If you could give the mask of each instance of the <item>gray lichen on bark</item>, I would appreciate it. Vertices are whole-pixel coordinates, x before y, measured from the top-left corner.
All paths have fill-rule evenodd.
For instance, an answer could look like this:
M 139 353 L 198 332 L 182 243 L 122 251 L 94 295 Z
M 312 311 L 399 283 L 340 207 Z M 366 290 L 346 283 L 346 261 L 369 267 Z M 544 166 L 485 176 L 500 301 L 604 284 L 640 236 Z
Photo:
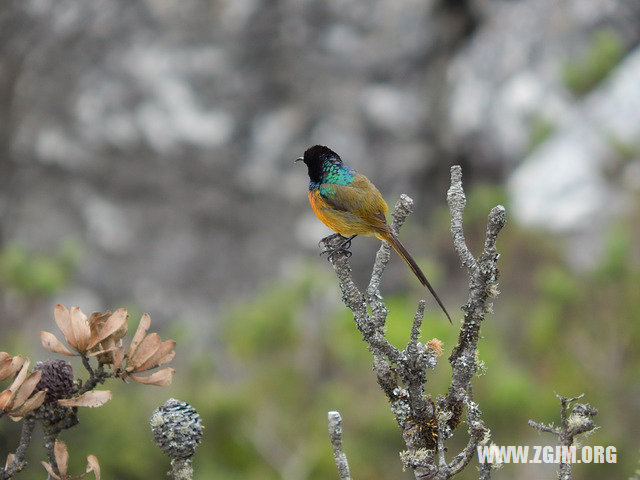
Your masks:
M 384 241 L 377 253 L 370 281 L 365 293 L 361 292 L 353 281 L 347 253 L 337 252 L 329 257 L 337 276 L 344 304 L 353 312 L 355 323 L 373 356 L 373 368 L 380 386 L 389 401 L 407 449 L 400 454 L 404 467 L 412 470 L 416 479 L 449 479 L 467 466 L 480 443 L 488 441 L 489 431 L 483 423 L 478 405 L 473 401 L 471 381 L 477 370 L 477 346 L 481 324 L 491 307 L 490 300 L 498 294 L 497 285 L 498 277 L 496 239 L 506 221 L 505 208 L 497 205 L 489 214 L 484 247 L 478 259 L 474 258 L 465 241 L 462 218 L 466 200 L 462 187 L 460 166 L 452 166 L 451 171 L 451 185 L 447 197 L 451 215 L 451 230 L 454 248 L 469 277 L 469 297 L 462 309 L 464 315 L 457 343 L 449 358 L 452 369 L 451 383 L 446 396 L 439 396 L 435 402 L 425 390 L 428 369 L 436 368 L 439 347 L 429 342 L 425 345 L 418 341 L 426 303 L 421 299 L 414 316 L 409 342 L 403 351 L 393 345 L 385 337 L 385 325 L 388 311 L 380 292 L 380 283 L 391 252 L 390 245 Z M 460 424 L 465 408 L 470 437 L 465 448 L 449 461 L 446 460 L 445 442 Z M 407 195 L 402 195 L 394 207 L 392 228 L 396 233 L 413 210 L 413 201 Z M 325 249 L 336 248 L 341 238 L 330 238 L 322 242 Z M 483 472 L 484 478 L 489 478 L 490 472 Z
M 328 427 L 330 440 L 333 450 L 334 461 L 338 469 L 339 479 L 342 480 L 351 480 L 347 458 L 342 446 L 342 419 L 340 413 L 336 411 L 330 411 L 328 414 Z
M 582 398 L 584 394 L 579 395 L 575 397 L 566 397 L 556 394 L 556 397 L 560 400 L 561 408 L 561 425 L 557 427 L 529 420 L 528 424 L 533 428 L 541 432 L 550 433 L 557 436 L 561 446 L 566 447 L 572 447 L 575 437 L 582 434 L 586 434 L 597 428 L 592 418 L 599 412 L 588 404 L 577 403 L 573 406 L 571 414 L 568 414 L 568 409 L 570 404 Z M 562 458 L 560 462 L 560 467 L 557 476 L 558 480 L 571 480 L 572 476 L 572 470 L 570 461 L 566 458 Z

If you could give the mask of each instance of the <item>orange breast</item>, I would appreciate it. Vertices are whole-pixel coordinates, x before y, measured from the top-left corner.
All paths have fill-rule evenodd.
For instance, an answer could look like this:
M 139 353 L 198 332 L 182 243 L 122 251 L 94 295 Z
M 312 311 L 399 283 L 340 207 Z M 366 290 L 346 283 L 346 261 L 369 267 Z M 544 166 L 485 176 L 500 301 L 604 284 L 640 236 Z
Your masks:
M 336 232 L 344 236 L 359 235 L 374 235 L 377 233 L 374 228 L 360 217 L 350 212 L 335 209 L 326 203 L 318 191 L 309 191 L 308 196 L 311 206 L 315 214 L 324 224 Z

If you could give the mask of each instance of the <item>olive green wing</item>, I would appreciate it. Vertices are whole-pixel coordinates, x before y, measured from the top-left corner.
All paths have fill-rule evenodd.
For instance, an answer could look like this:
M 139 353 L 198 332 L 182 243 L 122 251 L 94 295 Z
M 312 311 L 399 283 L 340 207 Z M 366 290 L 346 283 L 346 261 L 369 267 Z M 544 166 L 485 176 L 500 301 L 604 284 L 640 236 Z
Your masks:
M 374 184 L 367 179 L 364 175 L 356 173 L 353 182 L 348 185 L 331 184 L 329 183 L 321 184 L 319 188 L 320 194 L 326 202 L 334 209 L 352 213 L 366 222 L 374 228 L 385 229 L 387 224 L 385 216 L 388 210 L 388 207 L 382 196 Z

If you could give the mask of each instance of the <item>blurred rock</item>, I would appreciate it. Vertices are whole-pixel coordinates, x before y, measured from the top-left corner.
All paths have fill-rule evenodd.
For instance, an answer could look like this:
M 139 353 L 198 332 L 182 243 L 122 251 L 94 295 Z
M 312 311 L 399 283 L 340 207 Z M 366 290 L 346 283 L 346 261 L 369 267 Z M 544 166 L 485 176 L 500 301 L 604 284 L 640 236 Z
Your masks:
M 634 203 L 638 189 L 631 183 L 624 189 L 626 173 L 637 169 L 640 161 L 640 48 L 636 48 L 615 70 L 605 84 L 586 97 L 556 129 L 556 133 L 541 147 L 528 156 L 513 173 L 509 181 L 509 189 L 514 213 L 523 224 L 557 232 L 574 234 L 575 242 L 581 247 L 568 249 L 573 260 L 582 265 L 594 265 L 602 247 L 607 226 L 616 220 L 626 207 Z
M 571 121 L 576 116 L 574 110 L 582 103 L 568 90 L 563 73 L 569 63 L 586 55 L 598 33 L 606 32 L 618 39 L 623 48 L 629 49 L 640 41 L 640 4 L 623 0 L 582 1 L 526 0 L 515 2 L 492 1 L 479 3 L 484 19 L 472 38 L 452 60 L 448 73 L 449 85 L 451 90 L 449 116 L 452 142 L 475 162 L 498 163 L 511 167 L 516 164 L 530 149 L 532 125 L 537 119 L 543 119 L 553 126 Z
M 400 89 L 377 85 L 366 88 L 363 92 L 361 99 L 362 107 L 366 117 L 374 126 L 392 133 L 398 138 L 411 138 L 416 136 L 426 121 L 424 108 L 421 104 L 420 98 Z
M 0 6 L 0 242 L 16 241 L 38 251 L 54 251 L 67 237 L 80 241 L 85 252 L 75 282 L 105 304 L 81 306 L 87 310 L 102 310 L 126 303 L 154 313 L 159 320 L 179 317 L 206 324 L 218 305 L 251 293 L 300 256 L 316 259 L 318 236 L 325 232 L 308 209 L 306 171 L 292 162 L 312 143 L 330 144 L 350 165 L 365 172 L 385 194 L 390 205 L 402 191 L 416 199 L 415 223 L 426 220 L 430 209 L 444 205 L 450 163 L 465 161 L 472 172 L 486 177 L 508 171 L 529 149 L 532 118 L 553 123 L 553 135 L 529 159 L 561 147 L 573 151 L 574 164 L 584 157 L 582 136 L 598 126 L 571 124 L 583 115 L 610 121 L 611 114 L 566 90 L 560 71 L 563 61 L 581 53 L 595 31 L 605 27 L 616 34 L 626 49 L 638 44 L 639 9 L 634 2 L 604 0 L 595 2 L 542 0 L 503 1 L 333 0 L 329 2 L 188 0 L 182 2 L 107 0 L 89 3 L 66 0 L 11 0 Z M 580 205 L 558 208 L 554 222 L 559 225 L 586 216 L 604 181 L 581 165 L 584 186 L 577 189 Z M 633 130 L 616 123 L 615 130 L 625 142 Z M 516 209 L 524 216 L 540 217 L 523 204 Z M 594 148 L 607 150 L 601 140 Z

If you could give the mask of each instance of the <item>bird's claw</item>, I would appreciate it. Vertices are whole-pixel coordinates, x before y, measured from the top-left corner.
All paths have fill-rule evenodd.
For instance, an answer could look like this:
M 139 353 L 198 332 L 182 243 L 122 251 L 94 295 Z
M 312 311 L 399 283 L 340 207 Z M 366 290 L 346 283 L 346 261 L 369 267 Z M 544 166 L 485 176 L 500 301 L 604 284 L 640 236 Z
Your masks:
M 352 252 L 348 250 L 351 246 L 351 243 L 355 235 L 350 237 L 344 237 L 343 235 L 336 233 L 324 238 L 319 242 L 319 246 L 323 246 L 327 248 L 321 252 L 320 251 L 320 256 L 327 254 L 327 260 L 333 260 L 335 254 L 339 253 L 343 253 L 348 258 L 352 256 Z M 342 240 L 338 245 L 333 246 L 328 243 L 338 238 Z
M 353 239 L 353 237 L 349 237 L 341 244 L 339 248 L 346 250 L 347 250 L 351 247 L 351 243 Z M 349 253 L 351 253 L 350 251 Z
M 321 256 L 325 254 L 327 255 L 327 260 L 329 261 L 333 260 L 335 255 L 339 253 L 345 254 L 347 259 L 348 258 L 352 256 L 352 252 L 346 248 L 342 246 L 338 246 L 334 248 L 328 248 L 322 251 L 319 255 Z
M 327 242 L 331 241 L 337 238 L 346 238 L 341 235 L 337 233 L 335 233 L 321 239 L 318 243 L 318 246 L 321 247 L 327 244 Z

